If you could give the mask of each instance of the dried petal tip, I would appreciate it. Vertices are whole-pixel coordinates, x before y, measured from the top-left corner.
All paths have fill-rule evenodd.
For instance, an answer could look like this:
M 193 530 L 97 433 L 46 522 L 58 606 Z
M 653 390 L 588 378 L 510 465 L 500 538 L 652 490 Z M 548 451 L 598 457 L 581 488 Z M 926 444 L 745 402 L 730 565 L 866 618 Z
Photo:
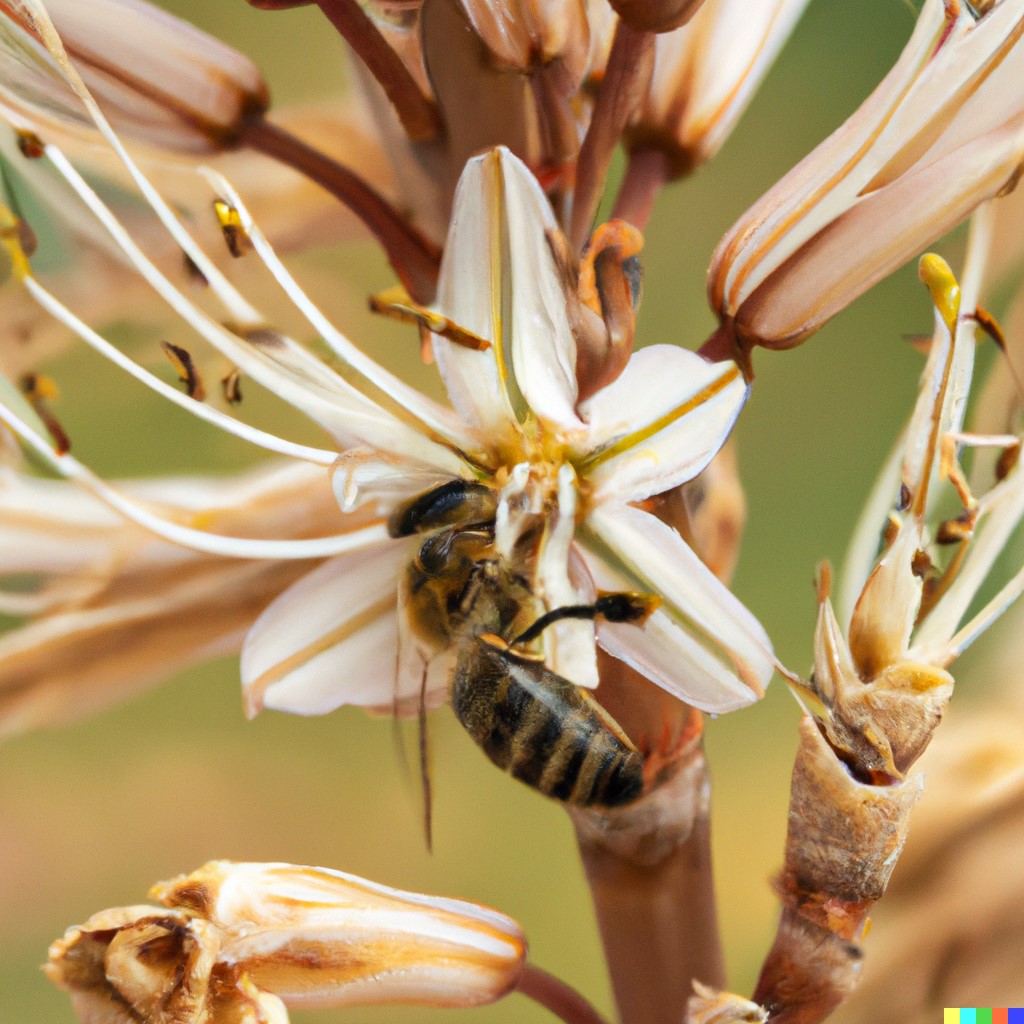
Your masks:
M 610 0 L 611 5 L 623 22 L 635 31 L 666 32 L 684 25 L 697 11 L 705 0 Z
M 757 1004 L 732 993 L 720 991 L 695 981 L 694 986 L 695 994 L 690 998 L 687 1009 L 686 1024 L 763 1024 L 768 1018 L 767 1010 Z
M 211 862 L 192 874 L 156 886 L 152 894 L 168 907 L 135 906 L 102 911 L 52 944 L 46 973 L 54 983 L 68 990 L 80 1019 L 89 1024 L 123 1024 L 128 1020 L 160 1024 L 210 1021 L 255 1024 L 287 1024 L 287 1006 L 330 1006 L 378 1003 L 408 1003 L 460 1007 L 498 1000 L 518 983 L 525 955 L 525 942 L 519 927 L 507 917 L 477 905 L 398 891 L 331 870 L 288 865 Z
M 0 1 L 0 58 L 8 88 L 4 100 L 24 128 L 39 130 L 45 139 L 48 130 L 92 130 L 73 91 L 77 92 L 77 71 L 115 128 L 127 136 L 168 149 L 197 153 L 215 152 L 234 143 L 249 119 L 262 115 L 269 103 L 268 91 L 258 69 L 239 52 L 181 20 L 141 0 L 49 0 L 46 7 L 53 24 L 39 6 Z

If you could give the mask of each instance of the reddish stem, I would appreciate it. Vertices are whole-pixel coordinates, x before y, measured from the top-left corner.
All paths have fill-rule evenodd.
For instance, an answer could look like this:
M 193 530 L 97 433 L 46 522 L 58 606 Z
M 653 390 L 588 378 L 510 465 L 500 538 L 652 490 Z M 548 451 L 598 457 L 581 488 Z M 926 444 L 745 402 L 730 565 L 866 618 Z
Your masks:
M 274 124 L 259 118 L 248 123 L 241 134 L 240 143 L 295 169 L 339 199 L 359 217 L 381 244 L 391 264 L 408 293 L 419 303 L 430 303 L 435 292 L 441 257 L 440 249 L 416 229 L 385 199 L 353 171 Z
M 641 99 L 653 69 L 654 37 L 652 33 L 635 31 L 621 21 L 617 27 L 608 62 L 589 126 L 578 155 L 576 183 L 569 234 L 570 240 L 577 248 L 582 248 L 595 215 L 613 153 L 625 127 Z
M 667 154 L 662 150 L 650 148 L 639 148 L 629 153 L 626 172 L 618 193 L 612 213 L 612 219 L 623 219 L 641 231 L 645 230 L 658 194 L 671 177 L 671 163 Z
M 578 992 L 555 976 L 529 963 L 525 963 L 517 991 L 543 1006 L 567 1024 L 608 1024 L 591 1004 Z
M 316 4 L 365 65 L 384 91 L 395 110 L 409 138 L 414 141 L 427 141 L 438 137 L 443 132 L 440 118 L 434 102 L 423 93 L 406 66 L 356 0 L 248 0 L 250 5 L 259 9 L 278 10 Z
M 425 96 L 399 56 L 392 48 L 363 8 L 354 0 L 315 0 L 327 18 L 348 43 L 383 89 L 396 112 L 410 140 L 420 142 L 432 140 L 442 134 L 442 126 L 436 106 L 430 98 Z

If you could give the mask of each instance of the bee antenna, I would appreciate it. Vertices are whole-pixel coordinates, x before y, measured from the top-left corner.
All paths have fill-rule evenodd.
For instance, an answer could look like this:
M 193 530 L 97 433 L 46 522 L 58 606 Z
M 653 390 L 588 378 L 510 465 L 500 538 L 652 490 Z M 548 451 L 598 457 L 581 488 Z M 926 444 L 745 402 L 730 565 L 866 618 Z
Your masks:
M 603 618 L 610 622 L 629 622 L 641 625 L 660 604 L 660 599 L 653 595 L 630 592 L 601 593 L 593 604 L 564 606 L 545 613 L 513 641 L 513 645 L 525 644 L 534 640 L 547 628 L 556 622 L 568 619 L 591 619 Z

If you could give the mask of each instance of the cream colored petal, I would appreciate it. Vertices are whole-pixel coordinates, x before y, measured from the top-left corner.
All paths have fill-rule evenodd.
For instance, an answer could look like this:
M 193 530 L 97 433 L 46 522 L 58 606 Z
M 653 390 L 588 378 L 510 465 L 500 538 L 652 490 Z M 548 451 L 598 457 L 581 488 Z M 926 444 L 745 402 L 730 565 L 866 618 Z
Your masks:
M 231 142 L 246 117 L 261 112 L 269 102 L 266 87 L 256 67 L 240 53 L 168 13 L 139 0 L 48 0 L 46 7 L 80 73 L 118 131 L 159 146 L 197 152 L 212 152 Z M 55 120 L 59 128 L 73 127 L 89 134 L 91 126 L 31 27 L 41 8 L 28 0 L 9 0 L 0 6 L 2 21 L 0 41 L 9 58 L 5 74 L 7 102 L 22 114 L 24 126 L 44 133 Z
M 662 599 L 664 612 L 687 631 L 692 631 L 709 651 L 726 660 L 735 675 L 756 693 L 764 690 L 776 667 L 770 642 L 762 627 L 748 610 L 700 561 L 675 531 L 644 511 L 628 506 L 604 506 L 591 511 L 586 524 L 615 556 L 610 567 L 632 581 L 633 588 L 655 594 Z
M 399 575 L 414 553 L 408 542 L 388 541 L 371 548 L 333 559 L 300 580 L 271 604 L 251 628 L 242 650 L 241 674 L 246 710 L 252 716 L 264 707 L 304 715 L 324 714 L 346 704 L 379 707 L 413 695 L 396 692 L 397 627 L 395 618 Z
M 491 350 L 477 353 L 436 338 L 435 353 L 452 402 L 467 421 L 504 436 L 515 419 L 522 420 L 530 411 L 540 419 L 571 428 L 580 425 L 576 413 L 575 344 L 568 321 L 564 291 L 545 234 L 556 227 L 550 207 L 530 171 L 506 149 L 498 148 L 469 162 L 461 178 L 438 288 L 437 307 L 444 316 L 493 343 Z
M 871 573 L 852 614 L 849 630 L 849 646 L 860 677 L 867 683 L 884 669 L 906 657 L 912 628 L 920 605 L 923 581 L 913 572 L 913 561 L 922 541 L 918 527 L 909 516 L 902 523 L 896 536 Z
M 750 391 L 734 362 L 710 363 L 694 353 L 673 346 L 661 345 L 644 348 L 632 356 L 624 372 L 611 384 L 583 403 L 579 410 L 588 425 L 581 465 L 593 489 L 592 501 L 634 502 L 667 490 L 698 475 L 724 443 Z
M 910 39 L 892 70 L 854 114 L 835 132 L 799 163 L 739 219 L 718 244 L 709 271 L 709 298 L 713 308 L 723 315 L 733 314 L 770 273 L 846 208 L 870 177 L 863 174 L 861 161 L 871 150 L 879 130 L 930 59 L 947 30 L 946 14 L 942 0 L 926 0 Z
M 168 906 L 202 907 L 202 911 L 226 936 L 220 962 L 241 967 L 257 987 L 274 993 L 293 1006 L 412 1003 L 468 1007 L 500 998 L 516 985 L 525 955 L 525 940 L 514 920 L 474 903 L 403 892 L 334 870 L 282 864 L 238 864 L 220 861 L 157 887 L 153 894 Z
M 796 343 L 869 288 L 968 216 L 978 205 L 998 194 L 1012 180 L 1024 156 L 1024 114 L 997 131 L 964 146 L 937 161 L 861 198 L 775 270 L 739 309 L 736 321 L 740 334 L 781 348 Z
M 330 470 L 334 492 L 342 511 L 348 513 L 371 503 L 381 514 L 387 514 L 398 504 L 420 494 L 424 494 L 452 478 L 427 468 L 420 469 L 393 457 L 389 459 L 370 449 L 352 449 L 339 456 Z
M 656 611 L 642 627 L 618 623 L 599 622 L 597 632 L 598 642 L 603 649 L 631 667 L 677 698 L 708 713 L 719 714 L 745 707 L 757 701 L 762 694 L 745 684 L 727 664 L 710 652 L 702 642 L 687 632 L 664 612 Z
M 7 488 L 8 509 L 31 552 L 27 557 L 0 547 L 0 573 L 27 570 L 41 575 L 40 590 L 59 598 L 44 616 L 0 636 L 0 735 L 69 722 L 144 691 L 190 663 L 239 649 L 247 629 L 272 599 L 310 569 L 310 562 L 248 561 L 202 556 L 151 538 L 69 484 L 22 480 L 18 489 Z M 260 471 L 232 480 L 165 479 L 157 483 L 133 484 L 132 494 L 147 501 L 176 500 L 177 513 L 200 514 L 211 527 L 254 535 L 303 537 L 336 529 L 342 520 L 324 473 L 301 465 Z
M 928 164 L 954 150 L 995 130 L 1019 113 L 1024 102 L 1024 4 L 1019 0 L 1003 0 L 978 20 L 962 16 L 951 37 L 946 40 L 901 101 L 898 109 L 880 132 L 873 151 L 886 162 L 874 171 L 865 192 L 890 182 L 916 165 Z
M 538 595 L 548 610 L 585 603 L 570 575 L 570 561 L 576 529 L 579 501 L 578 482 L 571 466 L 564 465 L 559 469 L 557 510 L 544 533 L 537 556 L 537 571 Z M 567 620 L 553 624 L 544 633 L 545 662 L 552 671 L 580 686 L 591 688 L 598 686 L 598 673 L 593 623 L 586 620 Z
M 721 145 L 746 107 L 804 9 L 808 0 L 768 0 L 754 5 L 741 0 L 706 0 L 698 13 L 685 26 L 657 37 L 653 76 L 646 99 L 637 119 L 638 144 L 651 134 L 654 140 L 663 135 L 668 144 L 678 148 L 687 170 L 711 157 Z
M 475 34 L 485 43 L 493 61 L 510 70 L 530 73 L 558 60 L 568 77 L 567 88 L 577 88 L 583 76 L 590 47 L 590 32 L 584 0 L 516 0 L 512 3 L 495 4 L 489 0 L 461 0 L 461 5 Z

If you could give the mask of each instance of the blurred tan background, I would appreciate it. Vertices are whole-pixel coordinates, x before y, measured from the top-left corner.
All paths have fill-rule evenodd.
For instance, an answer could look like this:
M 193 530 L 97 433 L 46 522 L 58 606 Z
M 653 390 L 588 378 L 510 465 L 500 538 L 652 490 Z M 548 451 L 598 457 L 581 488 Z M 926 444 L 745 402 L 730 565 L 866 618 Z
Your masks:
M 596 931 L 566 815 L 491 768 L 445 710 L 434 715 L 435 851 L 429 856 L 422 841 L 418 797 L 396 763 L 391 723 L 348 710 L 309 721 L 268 712 L 250 724 L 241 713 L 235 660 L 227 659 L 187 673 L 135 702 L 67 728 L 23 737 L 0 748 L 0 1022 L 71 1024 L 70 1003 L 37 971 L 51 940 L 101 907 L 142 901 L 150 884 L 219 857 L 319 864 L 360 873 L 391 885 L 480 900 L 515 916 L 526 928 L 536 962 L 611 1009 Z M 756 390 L 738 428 L 740 464 L 749 499 L 749 523 L 735 589 L 765 624 L 783 660 L 798 671 L 808 669 L 815 608 L 812 579 L 818 559 L 840 561 L 858 509 L 910 403 L 921 359 L 902 337 L 930 330 L 930 308 L 911 267 L 882 284 L 796 352 L 758 354 Z M 913 9 L 899 0 L 830 0 L 812 5 L 790 44 L 719 158 L 662 197 L 649 231 L 640 339 L 698 345 L 712 326 L 704 298 L 704 273 L 715 241 L 745 207 L 854 108 L 888 67 L 912 29 Z M 715 785 L 714 830 L 722 920 L 733 987 L 749 991 L 774 928 L 775 904 L 767 881 L 780 862 L 788 779 L 799 709 L 777 679 L 762 705 L 708 725 L 707 736 Z M 278 103 L 331 95 L 342 89 L 341 46 L 313 10 L 259 14 L 240 0 L 168 0 L 164 5 L 238 45 L 264 68 Z M 235 465 L 241 449 L 210 431 L 175 418 L 173 429 L 118 408 L 118 450 L 101 430 L 111 408 L 75 406 L 72 388 L 62 410 L 82 455 L 105 473 L 142 474 L 156 466 L 187 470 L 197 451 L 209 468 Z M 416 345 L 412 333 L 380 324 L 363 311 L 363 296 L 390 283 L 386 266 L 367 242 L 339 254 L 314 254 L 297 265 L 336 260 L 338 325 L 357 341 L 371 334 L 391 346 Z M 442 1011 L 380 1009 L 294 1013 L 295 1021 L 434 1021 Z M 519 996 L 468 1014 L 477 1021 L 540 1021 L 546 1016 Z M 964 658 L 956 703 L 973 701 L 988 685 Z

